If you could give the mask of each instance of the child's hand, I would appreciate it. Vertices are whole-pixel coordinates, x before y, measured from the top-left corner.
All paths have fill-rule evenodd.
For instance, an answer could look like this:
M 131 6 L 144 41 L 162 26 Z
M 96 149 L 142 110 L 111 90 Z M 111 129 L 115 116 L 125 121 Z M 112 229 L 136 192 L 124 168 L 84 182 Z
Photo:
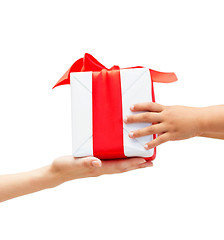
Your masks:
M 148 161 L 147 163 L 143 158 L 133 158 L 117 160 L 108 160 L 102 161 L 95 157 L 75 158 L 71 156 L 65 156 L 56 159 L 50 167 L 50 173 L 53 177 L 54 181 L 53 185 L 57 185 L 66 181 L 81 178 L 90 177 L 94 177 L 99 176 L 105 174 L 111 174 L 120 173 L 140 168 L 153 166 L 152 162 Z
M 201 135 L 202 128 L 201 117 L 204 108 L 187 107 L 183 106 L 165 106 L 151 102 L 146 103 L 140 103 L 136 104 L 131 107 L 131 111 L 135 112 L 140 111 L 147 111 L 147 112 L 134 115 L 128 116 L 123 121 L 128 124 L 128 123 L 145 122 L 152 123 L 154 124 L 144 128 L 129 133 L 129 138 L 137 138 L 143 136 L 154 134 L 158 134 L 157 138 L 150 142 L 146 143 L 145 148 L 150 149 L 155 147 L 165 142 L 172 140 L 180 140 L 190 138 L 196 136 Z

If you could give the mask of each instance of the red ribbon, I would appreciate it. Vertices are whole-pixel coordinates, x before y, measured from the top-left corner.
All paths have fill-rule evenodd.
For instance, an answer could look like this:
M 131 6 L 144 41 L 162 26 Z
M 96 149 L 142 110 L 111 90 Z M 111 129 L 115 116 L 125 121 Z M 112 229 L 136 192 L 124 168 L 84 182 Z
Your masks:
M 92 94 L 92 101 L 93 115 L 92 119 L 93 125 L 93 155 L 101 159 L 108 159 L 125 158 L 123 144 L 123 128 L 122 105 L 122 98 L 121 87 L 120 72 L 119 70 L 109 71 L 103 69 L 101 72 L 92 72 L 92 92 L 95 94 Z
M 102 69 L 111 70 L 120 69 L 119 66 L 113 66 L 113 67 L 109 69 L 107 68 L 98 61 L 91 55 L 87 53 L 86 53 L 83 58 L 81 58 L 74 63 L 59 80 L 55 85 L 53 88 L 54 88 L 61 85 L 70 84 L 70 73 L 73 72 L 81 72 L 90 71 L 94 72 L 97 71 L 101 71 Z M 177 81 L 177 77 L 176 77 L 175 73 L 171 72 L 172 73 L 166 73 L 157 71 L 150 69 L 149 68 L 150 72 L 152 81 L 154 82 L 169 83 Z M 133 67 L 136 68 L 142 68 L 139 66 L 137 67 Z

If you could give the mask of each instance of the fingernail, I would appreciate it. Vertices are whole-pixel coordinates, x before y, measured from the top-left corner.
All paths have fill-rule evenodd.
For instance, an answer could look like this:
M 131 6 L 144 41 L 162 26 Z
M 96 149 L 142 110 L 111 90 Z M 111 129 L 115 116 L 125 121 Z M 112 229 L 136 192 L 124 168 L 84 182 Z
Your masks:
M 95 167 L 101 167 L 102 165 L 101 161 L 95 160 L 93 162 L 92 160 L 92 165 Z
M 133 138 L 134 137 L 134 133 L 133 132 L 129 132 L 129 134 L 128 134 L 130 138 Z
M 124 117 L 124 122 L 127 123 L 127 116 Z
M 152 167 L 153 165 L 152 161 L 151 163 L 150 161 L 147 165 L 147 167 Z
M 146 144 L 145 143 L 144 147 L 147 151 L 149 148 L 150 147 Z
M 134 105 L 133 105 L 129 108 L 132 110 L 134 110 Z

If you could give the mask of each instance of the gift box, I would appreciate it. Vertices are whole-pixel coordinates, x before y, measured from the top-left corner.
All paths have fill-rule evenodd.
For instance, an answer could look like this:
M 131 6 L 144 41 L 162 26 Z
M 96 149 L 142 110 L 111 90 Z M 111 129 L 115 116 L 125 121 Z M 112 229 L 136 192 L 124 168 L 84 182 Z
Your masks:
M 124 117 L 128 115 L 137 114 L 130 111 L 130 106 L 136 103 L 145 102 L 155 102 L 155 98 L 153 86 L 153 82 L 161 82 L 165 83 L 177 81 L 175 73 L 163 73 L 143 67 L 120 68 L 119 66 L 114 66 L 109 69 L 104 66 L 92 56 L 89 54 L 85 54 L 84 57 L 76 61 L 57 83 L 54 87 L 66 84 L 70 84 L 71 88 L 72 110 L 72 155 L 75 157 L 94 156 L 103 159 L 117 159 L 136 156 L 143 157 L 147 160 L 153 160 L 156 155 L 156 148 L 148 150 L 144 148 L 144 144 L 154 139 L 156 135 L 145 136 L 133 139 L 128 136 L 128 132 L 149 126 L 151 123 L 139 123 L 125 124 L 123 121 Z

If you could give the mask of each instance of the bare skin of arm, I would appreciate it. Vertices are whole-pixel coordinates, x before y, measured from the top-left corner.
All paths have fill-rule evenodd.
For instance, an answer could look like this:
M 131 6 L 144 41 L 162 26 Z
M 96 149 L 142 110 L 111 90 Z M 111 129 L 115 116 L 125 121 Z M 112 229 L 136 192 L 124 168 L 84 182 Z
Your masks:
M 129 137 L 134 138 L 154 134 L 158 134 L 158 137 L 153 141 L 146 143 L 145 148 L 148 149 L 153 148 L 167 141 L 181 140 L 197 136 L 224 139 L 224 105 L 205 107 L 200 108 L 181 106 L 165 106 L 155 103 L 139 103 L 131 107 L 132 112 L 146 111 L 146 112 L 126 117 L 124 120 L 125 123 L 144 122 L 153 123 L 153 125 L 149 124 L 146 128 L 137 130 L 129 133 Z M 76 159 L 71 156 L 65 156 L 57 159 L 49 166 L 23 173 L 4 175 L 0 176 L 0 202 L 23 195 L 49 188 L 51 188 L 70 180 L 88 177 L 94 177 L 106 174 L 111 174 L 124 172 L 140 168 L 153 166 L 151 162 L 147 162 L 141 158 L 135 158 L 119 160 L 101 161 L 98 158 L 90 157 Z
M 134 131 L 129 133 L 129 138 L 137 138 L 143 136 L 154 134 L 158 134 L 158 137 L 152 141 L 145 144 L 145 149 L 150 149 L 168 141 L 182 140 L 197 136 L 213 138 L 224 139 L 224 105 L 211 106 L 207 107 L 198 107 L 176 106 L 165 106 L 157 103 L 150 102 L 146 103 L 140 103 L 133 105 L 130 109 L 138 114 L 127 116 L 124 120 L 125 124 L 140 122 L 144 122 L 153 123 L 153 125 L 150 124 L 148 127 Z M 140 111 L 146 111 L 143 113 L 137 113 Z
M 0 202 L 17 197 L 23 195 L 39 191 L 44 189 L 51 188 L 55 187 L 67 181 L 81 178 L 92 177 L 96 177 L 105 174 L 112 174 L 126 172 L 128 171 L 146 167 L 149 167 L 153 165 L 151 162 L 147 162 L 142 158 L 132 158 L 128 159 L 112 160 L 102 161 L 95 157 L 75 158 L 71 156 L 65 156 L 56 159 L 51 165 L 47 166 L 27 172 L 14 174 L 2 175 L 0 177 Z

